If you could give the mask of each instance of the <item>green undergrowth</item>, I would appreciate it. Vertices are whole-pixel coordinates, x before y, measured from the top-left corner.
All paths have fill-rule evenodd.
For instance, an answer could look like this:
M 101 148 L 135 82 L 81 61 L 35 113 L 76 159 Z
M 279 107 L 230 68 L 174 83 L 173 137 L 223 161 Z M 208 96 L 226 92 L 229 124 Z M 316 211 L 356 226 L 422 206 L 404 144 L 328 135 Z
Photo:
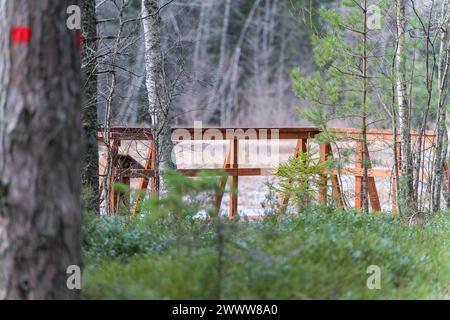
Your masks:
M 189 217 L 181 220 L 167 217 L 152 219 L 145 215 L 137 218 L 87 216 L 83 228 L 83 244 L 85 260 L 82 294 L 85 299 L 311 299 L 448 299 L 450 284 L 450 217 L 448 213 L 437 214 L 420 226 L 411 226 L 390 215 L 310 209 L 297 215 L 282 217 L 271 216 L 260 222 L 237 221 L 232 223 L 215 219 L 201 219 Z M 366 284 L 369 275 L 366 269 L 371 265 L 379 266 L 381 273 L 381 289 L 368 290 Z

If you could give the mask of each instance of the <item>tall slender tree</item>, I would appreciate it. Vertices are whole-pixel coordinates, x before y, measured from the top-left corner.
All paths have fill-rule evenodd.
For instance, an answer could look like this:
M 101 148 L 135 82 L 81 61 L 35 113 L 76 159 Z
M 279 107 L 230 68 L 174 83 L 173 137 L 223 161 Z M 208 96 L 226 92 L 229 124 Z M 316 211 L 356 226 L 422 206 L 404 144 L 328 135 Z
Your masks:
M 0 299 L 76 299 L 80 293 L 68 289 L 66 271 L 69 266 L 81 264 L 80 241 L 80 227 L 82 216 L 80 200 L 81 160 L 82 149 L 80 60 L 75 33 L 66 27 L 67 8 L 78 2 L 73 0 L 52 1 L 48 0 L 0 0 L 0 104 Z
M 85 152 L 82 176 L 82 182 L 86 192 L 88 193 L 87 202 L 85 205 L 86 209 L 93 212 L 99 212 L 99 182 L 98 166 L 99 168 L 97 133 L 98 128 L 97 113 L 97 46 L 96 42 L 97 34 L 97 23 L 95 5 L 95 0 L 85 0 L 83 3 L 83 46 L 82 67 L 84 75 L 84 81 L 85 99 L 83 107 L 83 124 L 85 139 Z
M 448 0 L 443 3 L 442 12 L 442 20 L 440 23 L 440 28 L 439 37 L 440 41 L 438 59 L 438 84 L 437 93 L 438 97 L 437 106 L 437 130 L 436 153 L 435 164 L 434 162 L 435 171 L 434 180 L 432 186 L 432 192 L 433 196 L 432 203 L 432 209 L 434 212 L 440 210 L 442 184 L 444 176 L 444 172 L 443 168 L 447 157 L 448 145 L 448 136 L 446 118 L 447 109 L 446 106 L 447 97 L 448 93 L 447 84 L 449 62 L 450 42 L 448 38 L 448 34 L 450 22 L 450 0 Z
M 367 0 L 359 1 L 346 1 L 340 9 L 320 9 L 320 15 L 324 22 L 324 28 L 317 35 L 313 36 L 313 43 L 316 47 L 314 53 L 319 70 L 309 77 L 302 76 L 299 69 L 293 70 L 294 88 L 298 97 L 308 100 L 314 105 L 312 109 L 302 112 L 302 116 L 315 125 L 324 129 L 324 133 L 320 138 L 322 143 L 329 143 L 334 142 L 335 138 L 333 134 L 328 134 L 327 126 L 332 120 L 345 118 L 349 122 L 355 122 L 361 129 L 361 135 L 358 139 L 362 145 L 362 149 L 358 150 L 362 172 L 362 180 L 357 180 L 362 186 L 362 194 L 358 194 L 364 212 L 369 212 L 369 177 L 368 172 L 369 166 L 367 132 L 371 123 L 377 122 L 378 115 L 374 110 L 371 92 L 374 86 L 371 80 L 376 77 L 376 72 L 372 66 L 376 64 L 377 55 L 375 54 L 377 43 L 373 39 L 374 30 L 368 28 L 369 18 L 369 6 Z M 350 159 L 340 159 L 346 162 Z
M 396 80 L 396 93 L 398 106 L 398 110 L 401 152 L 400 161 L 401 176 L 399 185 L 400 189 L 398 205 L 400 206 L 400 212 L 408 213 L 414 210 L 413 172 L 412 161 L 413 163 L 411 148 L 411 123 L 410 108 L 409 104 L 406 71 L 405 45 L 406 25 L 406 13 L 405 0 L 396 0 L 396 7 L 397 11 L 396 20 L 397 31 L 396 34 L 396 50 L 395 54 Z
M 145 58 L 146 78 L 146 84 L 148 99 L 148 110 L 150 115 L 152 132 L 154 140 L 156 153 L 155 173 L 156 187 L 156 192 L 159 193 L 162 181 L 161 176 L 166 169 L 174 169 L 175 165 L 172 156 L 173 145 L 171 139 L 171 132 L 169 112 L 169 106 L 167 102 L 167 88 L 165 85 L 163 70 L 163 56 L 161 48 L 161 35 L 160 30 L 161 18 L 159 14 L 160 8 L 157 0 L 142 0 L 142 19 L 144 35 Z

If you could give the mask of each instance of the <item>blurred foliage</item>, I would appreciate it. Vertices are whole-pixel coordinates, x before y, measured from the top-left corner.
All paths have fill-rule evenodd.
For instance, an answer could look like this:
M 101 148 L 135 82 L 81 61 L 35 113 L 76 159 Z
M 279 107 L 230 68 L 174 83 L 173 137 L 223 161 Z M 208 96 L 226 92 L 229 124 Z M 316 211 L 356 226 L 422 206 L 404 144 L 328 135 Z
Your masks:
M 151 197 L 144 198 L 138 205 L 138 215 L 97 216 L 92 214 L 86 214 L 82 230 L 83 246 L 86 258 L 94 262 L 104 258 L 110 258 L 125 261 L 136 255 L 157 251 L 181 243 L 187 244 L 191 243 L 199 237 L 203 240 L 213 237 L 208 232 L 204 232 L 204 223 L 198 223 L 199 218 L 206 219 L 210 223 L 217 215 L 217 211 L 211 200 L 214 193 L 218 191 L 217 180 L 224 174 L 219 171 L 214 175 L 202 172 L 195 178 L 189 178 L 175 171 L 169 170 L 163 175 L 167 186 L 167 193 L 159 198 Z M 130 190 L 126 185 L 116 184 L 114 186 L 117 191 L 129 194 Z
M 201 220 L 195 222 L 203 227 L 202 236 L 197 238 L 195 246 L 188 242 L 179 242 L 175 245 L 167 245 L 167 237 L 171 238 L 172 230 L 166 226 L 148 225 L 144 227 L 135 221 L 128 223 L 120 222 L 120 218 L 95 218 L 95 224 L 104 225 L 89 236 L 91 242 L 118 242 L 135 243 L 133 250 L 142 254 L 126 261 L 107 256 L 94 263 L 89 259 L 84 273 L 82 294 L 84 298 L 117 299 L 206 299 L 219 297 L 225 299 L 397 299 L 450 298 L 449 289 L 450 279 L 449 232 L 450 222 L 448 213 L 442 213 L 431 218 L 421 226 L 409 226 L 397 218 L 389 215 L 362 215 L 355 212 L 336 211 L 331 214 L 312 209 L 296 216 L 271 218 L 259 223 L 242 222 L 235 226 L 224 244 L 223 273 L 220 280 L 217 271 L 217 251 L 214 246 L 214 228 Z M 381 269 L 381 290 L 368 290 L 366 286 L 368 276 L 366 272 L 368 265 L 378 265 Z M 100 246 L 85 247 L 86 255 L 101 255 Z M 85 227 L 93 224 L 94 220 L 87 220 Z M 220 297 L 217 290 L 219 280 L 221 284 Z M 103 251 L 108 252 L 108 245 Z

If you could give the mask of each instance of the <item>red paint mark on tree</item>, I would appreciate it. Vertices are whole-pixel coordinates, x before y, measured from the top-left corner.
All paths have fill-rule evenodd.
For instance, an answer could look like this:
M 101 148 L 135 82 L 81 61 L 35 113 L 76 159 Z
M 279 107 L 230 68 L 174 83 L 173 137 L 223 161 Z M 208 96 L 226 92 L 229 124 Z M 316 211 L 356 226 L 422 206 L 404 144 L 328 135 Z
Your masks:
M 30 27 L 26 26 L 16 26 L 18 27 L 13 27 L 11 30 L 11 42 L 14 44 L 22 44 L 29 43 L 31 39 L 32 34 L 32 30 Z
M 84 41 L 83 33 L 80 31 L 78 31 L 76 35 L 76 41 L 77 47 L 78 49 L 82 48 Z

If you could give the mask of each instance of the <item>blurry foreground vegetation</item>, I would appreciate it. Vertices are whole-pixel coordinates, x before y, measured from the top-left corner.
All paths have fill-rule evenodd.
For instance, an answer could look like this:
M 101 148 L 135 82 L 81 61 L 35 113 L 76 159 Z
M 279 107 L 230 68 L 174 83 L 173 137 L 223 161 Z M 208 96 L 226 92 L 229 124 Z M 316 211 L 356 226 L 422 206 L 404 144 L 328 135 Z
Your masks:
M 409 299 L 450 298 L 450 221 L 448 213 L 441 213 L 425 220 L 423 225 L 411 226 L 388 214 L 366 214 L 311 207 L 295 215 L 281 216 L 270 214 L 261 222 L 237 221 L 230 222 L 218 217 L 208 205 L 209 194 L 216 184 L 211 177 L 203 177 L 193 181 L 173 172 L 169 177 L 171 187 L 167 197 L 159 201 L 152 199 L 143 203 L 140 216 L 133 218 L 123 216 L 107 217 L 86 215 L 83 230 L 83 243 L 85 262 L 82 293 L 84 298 L 117 299 L 320 299 Z M 366 271 L 369 265 L 378 265 L 381 269 L 381 290 L 369 290 L 366 286 L 368 275 Z M 200 207 L 204 208 L 202 219 L 195 215 Z

